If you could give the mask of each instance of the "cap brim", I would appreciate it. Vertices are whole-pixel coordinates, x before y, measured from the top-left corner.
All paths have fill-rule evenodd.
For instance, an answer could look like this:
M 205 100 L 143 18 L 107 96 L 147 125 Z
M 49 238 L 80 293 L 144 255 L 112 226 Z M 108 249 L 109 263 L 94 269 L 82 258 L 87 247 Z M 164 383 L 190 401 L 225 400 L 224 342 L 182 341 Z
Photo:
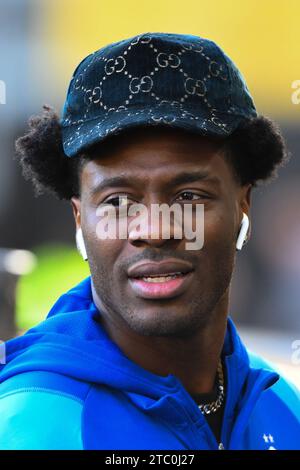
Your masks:
M 62 126 L 62 132 L 64 152 L 67 156 L 72 157 L 86 150 L 91 146 L 101 142 L 110 136 L 118 134 L 134 127 L 151 126 L 166 126 L 181 129 L 202 135 L 221 137 L 225 137 L 230 135 L 246 117 L 241 115 L 232 114 L 204 112 L 202 117 L 199 113 L 199 109 L 188 111 L 179 107 L 173 107 L 160 105 L 156 107 L 132 107 L 115 111 L 108 112 L 104 117 L 91 119 L 81 123 L 76 123 L 66 126 Z

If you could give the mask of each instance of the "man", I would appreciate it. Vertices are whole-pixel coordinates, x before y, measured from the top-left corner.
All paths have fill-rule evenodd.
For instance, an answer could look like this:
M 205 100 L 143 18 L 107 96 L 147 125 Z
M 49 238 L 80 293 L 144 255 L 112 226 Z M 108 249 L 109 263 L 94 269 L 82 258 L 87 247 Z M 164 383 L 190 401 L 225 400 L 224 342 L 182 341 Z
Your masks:
M 89 264 L 91 276 L 59 298 L 44 322 L 6 344 L 7 362 L 0 374 L 0 449 L 300 449 L 300 416 L 299 393 L 260 358 L 250 354 L 242 343 L 228 312 L 230 283 L 237 253 L 250 236 L 249 218 L 252 188 L 276 174 L 276 170 L 286 159 L 286 150 L 281 134 L 272 121 L 258 115 L 244 80 L 234 64 L 215 43 L 197 36 L 160 33 L 146 33 L 108 46 L 90 55 L 79 64 L 71 80 L 61 120 L 48 106 L 42 116 L 31 119 L 29 132 L 17 141 L 17 149 L 26 177 L 30 178 L 39 192 L 46 189 L 71 202 L 76 224 L 78 249 Z M 149 210 L 163 204 L 167 207 L 188 208 L 190 229 L 178 238 L 178 219 L 172 218 L 170 236 L 165 236 L 164 229 L 147 211 L 135 226 L 138 214 L 129 211 L 136 206 Z M 99 208 L 107 211 L 107 225 L 114 220 L 119 231 L 125 219 L 126 236 L 105 237 L 99 228 Z M 186 248 L 190 233 L 203 218 L 197 216 L 197 207 L 204 207 L 203 243 L 198 247 Z

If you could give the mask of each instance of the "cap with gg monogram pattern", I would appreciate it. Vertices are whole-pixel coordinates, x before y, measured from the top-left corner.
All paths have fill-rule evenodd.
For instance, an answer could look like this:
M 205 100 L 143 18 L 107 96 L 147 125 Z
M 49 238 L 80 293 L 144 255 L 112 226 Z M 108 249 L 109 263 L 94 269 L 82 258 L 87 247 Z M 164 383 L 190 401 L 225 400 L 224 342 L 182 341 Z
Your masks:
M 149 125 L 161 125 L 184 129 L 204 135 L 217 136 L 226 136 L 231 134 L 241 122 L 257 116 L 255 106 L 243 77 L 231 59 L 212 41 L 194 35 L 159 33 L 145 33 L 108 45 L 86 57 L 77 67 L 71 80 L 63 110 L 61 121 L 64 151 L 67 156 L 72 157 L 85 150 L 90 146 L 103 140 L 107 137 L 133 127 Z

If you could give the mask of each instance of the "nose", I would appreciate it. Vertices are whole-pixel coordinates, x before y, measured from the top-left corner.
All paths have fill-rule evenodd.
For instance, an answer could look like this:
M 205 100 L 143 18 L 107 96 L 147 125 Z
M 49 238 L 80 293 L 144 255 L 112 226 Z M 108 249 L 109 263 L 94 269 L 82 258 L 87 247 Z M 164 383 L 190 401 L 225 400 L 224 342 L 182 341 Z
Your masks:
M 170 218 L 168 215 L 168 208 L 165 204 L 165 209 L 161 206 L 162 213 L 155 209 L 153 205 L 149 207 L 145 207 L 138 218 L 134 218 L 129 224 L 128 231 L 128 239 L 130 243 L 135 244 L 143 242 L 149 245 L 158 247 L 170 242 L 174 242 L 179 243 L 182 237 L 180 228 L 181 229 L 179 220 L 175 217 Z

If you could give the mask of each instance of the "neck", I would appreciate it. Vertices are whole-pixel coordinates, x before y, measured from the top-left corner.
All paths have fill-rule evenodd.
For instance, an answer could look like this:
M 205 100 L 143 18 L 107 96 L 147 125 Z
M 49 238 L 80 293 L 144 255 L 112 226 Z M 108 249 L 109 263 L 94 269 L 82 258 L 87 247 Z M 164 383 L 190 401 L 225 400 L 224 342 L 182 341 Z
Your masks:
M 103 308 L 92 285 L 93 300 L 98 309 L 102 312 L 101 323 L 106 332 L 128 358 L 143 368 L 159 376 L 175 375 L 181 382 L 187 391 L 191 394 L 209 393 L 213 390 L 214 384 L 227 326 L 228 292 L 224 295 L 212 313 L 210 323 L 198 330 L 191 336 L 182 338 L 170 337 L 142 336 L 123 324 L 115 320 L 114 316 L 107 314 Z

